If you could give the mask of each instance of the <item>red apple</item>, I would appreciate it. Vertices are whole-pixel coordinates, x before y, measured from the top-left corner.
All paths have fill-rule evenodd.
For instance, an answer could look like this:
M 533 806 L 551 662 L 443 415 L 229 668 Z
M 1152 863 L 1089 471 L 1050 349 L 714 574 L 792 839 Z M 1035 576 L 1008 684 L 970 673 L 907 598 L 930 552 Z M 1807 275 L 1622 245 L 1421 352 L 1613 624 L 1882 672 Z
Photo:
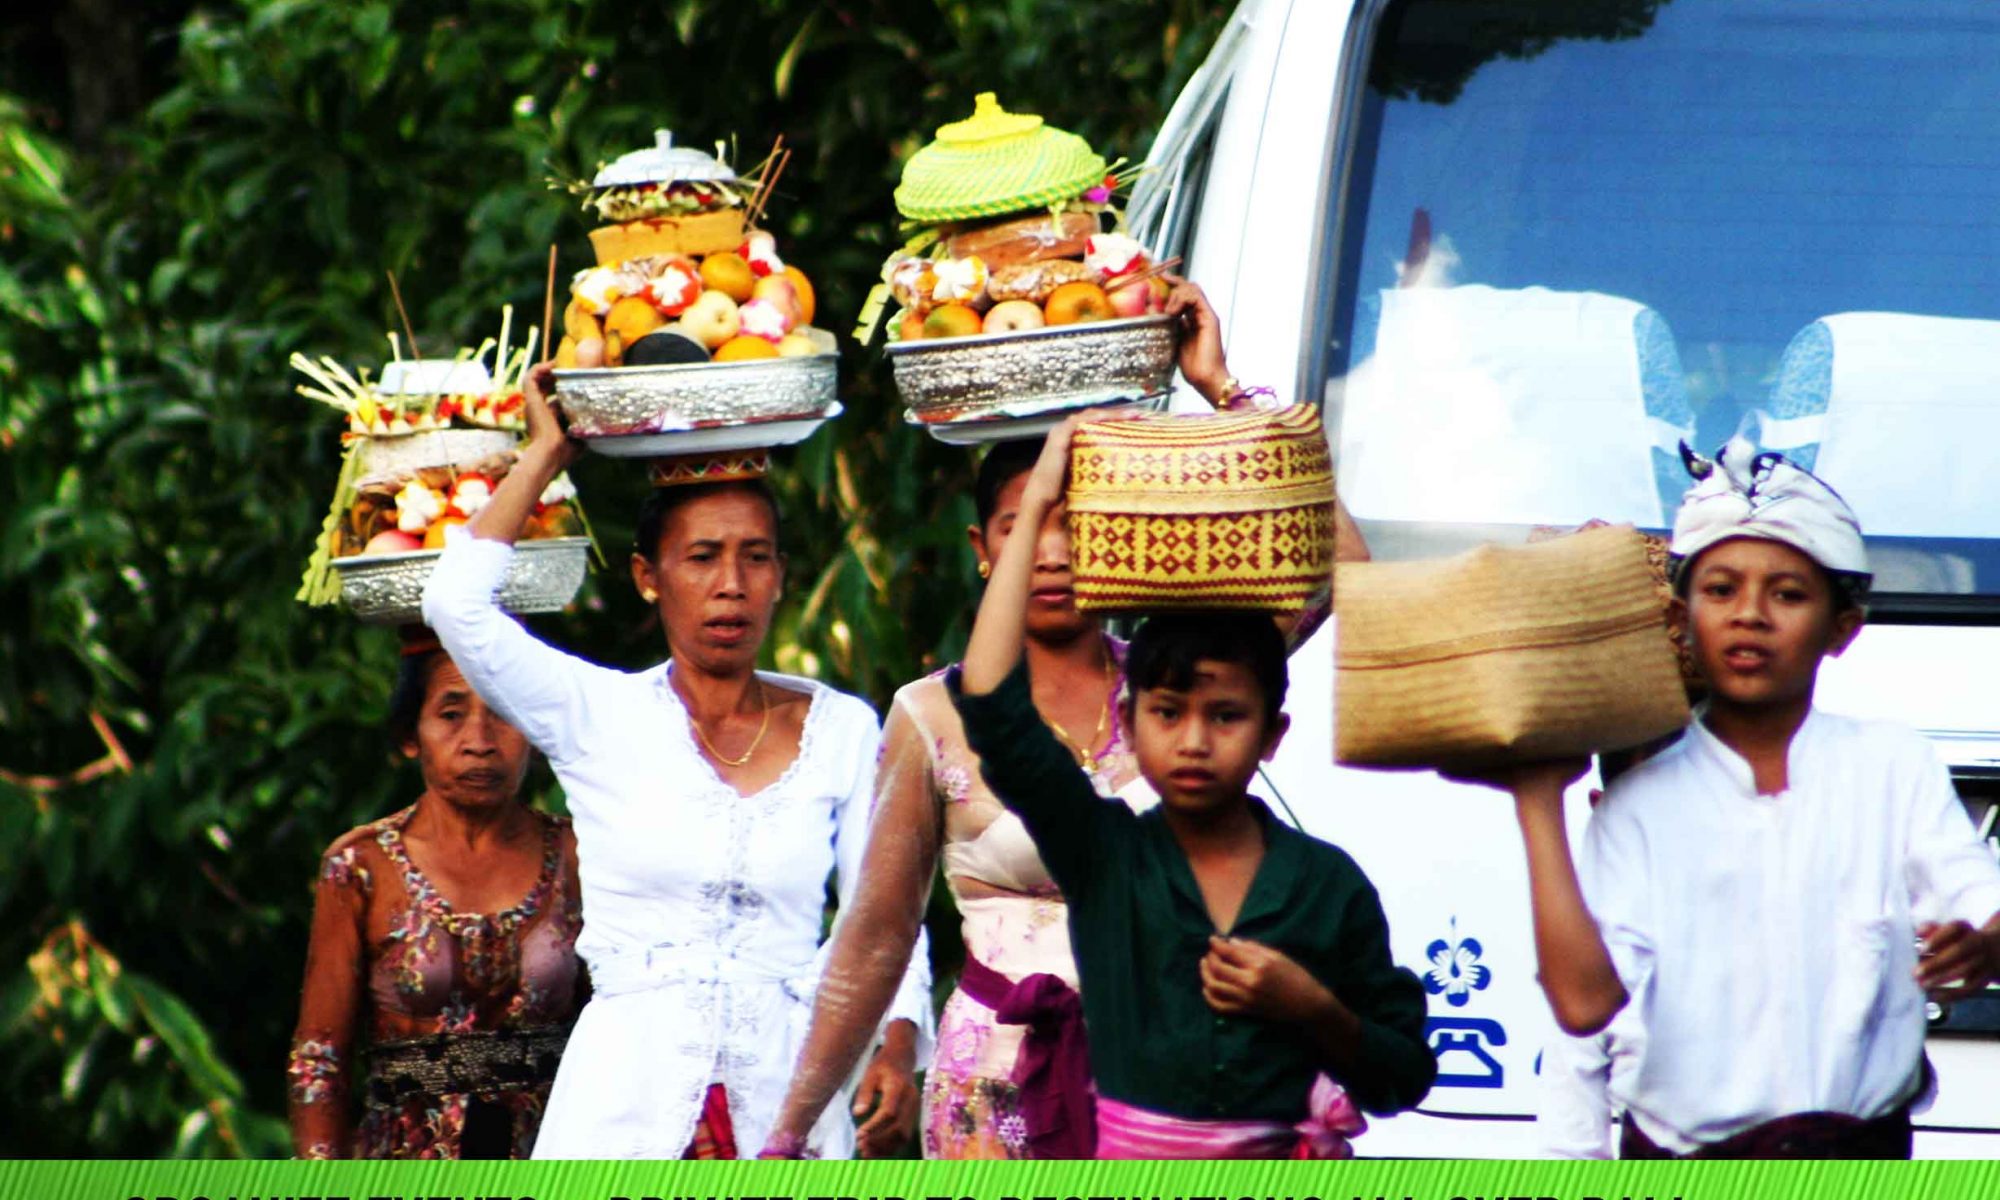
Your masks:
M 391 529 L 377 534 L 366 543 L 361 553 L 367 555 L 402 553 L 420 550 L 424 547 L 422 537 L 395 529 Z
M 1146 282 L 1142 281 L 1108 289 L 1108 295 L 1111 308 L 1117 317 L 1128 318 L 1144 316 L 1151 310 L 1152 293 Z
M 760 300 L 771 302 L 784 312 L 788 320 L 787 329 L 804 323 L 804 307 L 799 292 L 788 276 L 775 274 L 758 280 L 753 287 L 753 301 Z

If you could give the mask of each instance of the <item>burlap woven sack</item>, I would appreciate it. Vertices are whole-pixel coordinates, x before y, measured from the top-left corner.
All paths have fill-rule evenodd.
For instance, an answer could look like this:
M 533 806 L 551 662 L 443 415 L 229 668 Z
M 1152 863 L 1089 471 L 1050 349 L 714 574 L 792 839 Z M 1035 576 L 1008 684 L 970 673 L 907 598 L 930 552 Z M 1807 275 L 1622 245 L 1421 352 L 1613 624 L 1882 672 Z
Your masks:
M 1672 645 L 1662 634 L 1660 601 L 1640 534 L 1628 527 L 1607 527 L 1520 548 L 1485 546 L 1447 560 L 1342 564 L 1338 570 L 1336 760 L 1345 764 L 1415 768 L 1466 768 L 1593 753 L 1638 745 L 1685 725 L 1690 713 Z
M 1665 535 L 1640 534 L 1648 567 L 1661 608 L 1662 630 L 1674 651 L 1684 686 L 1688 690 L 1691 700 L 1698 699 L 1706 693 L 1706 683 L 1694 661 L 1691 646 L 1677 631 L 1673 613 L 1674 593 L 1670 579 L 1670 541 Z M 1583 531 L 1608 526 L 1609 522 L 1594 520 L 1578 527 L 1537 526 L 1530 532 L 1528 542 L 1535 543 L 1570 536 Z
M 1677 632 L 1673 614 L 1674 592 L 1670 579 L 1670 540 L 1663 535 L 1646 534 L 1642 536 L 1649 569 L 1661 606 L 1666 635 L 1675 655 L 1678 669 L 1684 687 L 1692 699 L 1699 699 L 1707 693 L 1707 685 L 1694 658 L 1691 643 Z
M 1333 563 L 1333 477 L 1329 450 L 1318 411 L 1309 405 L 1269 411 L 1205 414 L 1166 414 L 1082 423 L 1074 435 L 1068 507 L 1076 604 L 1083 610 L 1144 611 L 1211 608 L 1296 613 L 1325 588 Z

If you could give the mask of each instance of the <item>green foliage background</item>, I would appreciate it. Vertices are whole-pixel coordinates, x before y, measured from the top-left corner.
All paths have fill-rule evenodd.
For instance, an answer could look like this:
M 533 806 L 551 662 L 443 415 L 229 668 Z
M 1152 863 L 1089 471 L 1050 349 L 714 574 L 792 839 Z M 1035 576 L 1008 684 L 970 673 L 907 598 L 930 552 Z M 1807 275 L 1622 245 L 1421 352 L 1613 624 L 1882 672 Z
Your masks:
M 755 161 L 779 131 L 796 152 L 774 211 L 782 246 L 818 281 L 827 326 L 854 312 L 897 233 L 890 195 L 903 158 L 984 88 L 1134 159 L 1228 14 L 1226 0 L 695 0 L 619 5 L 581 0 L 242 0 L 231 2 L 63 0 L 0 27 L 0 772 L 0 1156 L 283 1155 L 282 1064 L 294 1013 L 315 857 L 342 830 L 409 802 L 417 780 L 388 753 L 379 724 L 395 660 L 393 635 L 291 601 L 337 471 L 337 418 L 291 393 L 290 350 L 377 362 L 393 319 L 382 272 L 395 270 L 426 341 L 470 344 L 491 331 L 503 301 L 538 315 L 548 245 L 560 245 L 566 272 L 586 262 L 585 221 L 545 177 L 582 173 L 670 126 L 688 143 L 737 135 L 739 161 Z M 903 427 L 873 357 L 849 349 L 838 425 L 781 464 L 793 572 L 772 651 L 776 663 L 882 700 L 961 646 L 971 602 L 969 459 Z M 635 666 L 656 659 L 661 643 L 629 589 L 604 574 L 545 633 L 600 660 Z M 595 458 L 576 473 L 607 550 L 619 562 L 644 480 L 630 467 Z

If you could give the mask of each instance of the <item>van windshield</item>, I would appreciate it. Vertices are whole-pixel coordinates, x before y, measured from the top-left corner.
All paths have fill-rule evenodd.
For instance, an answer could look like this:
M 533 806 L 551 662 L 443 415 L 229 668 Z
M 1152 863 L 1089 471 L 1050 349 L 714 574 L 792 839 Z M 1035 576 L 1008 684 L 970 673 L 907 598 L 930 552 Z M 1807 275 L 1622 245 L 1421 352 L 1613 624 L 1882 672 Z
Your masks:
M 1339 441 L 1340 490 L 1379 558 L 1423 557 L 1597 518 L 1664 528 L 1689 482 L 1676 447 L 1684 439 L 1706 454 L 1738 435 L 1812 468 L 1851 502 L 1869 536 L 1879 602 L 2000 610 L 2000 7 L 1985 0 L 1592 0 L 1397 0 L 1382 11 L 1356 125 L 1343 223 L 1328 240 L 1336 296 L 1326 396 Z

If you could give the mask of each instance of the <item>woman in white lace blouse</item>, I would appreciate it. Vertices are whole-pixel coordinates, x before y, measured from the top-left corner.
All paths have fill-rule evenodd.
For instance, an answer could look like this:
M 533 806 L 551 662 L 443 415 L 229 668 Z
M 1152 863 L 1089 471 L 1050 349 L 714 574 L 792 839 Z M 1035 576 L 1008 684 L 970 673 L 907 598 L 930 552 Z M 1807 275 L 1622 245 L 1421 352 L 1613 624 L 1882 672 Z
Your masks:
M 670 652 L 669 662 L 634 674 L 590 663 L 539 641 L 498 607 L 494 597 L 512 554 L 511 541 L 547 485 L 579 452 L 542 398 L 551 381 L 543 366 L 527 385 L 530 444 L 461 539 L 447 548 L 424 591 L 424 615 L 475 689 L 546 754 L 565 790 L 578 841 L 584 926 L 576 948 L 589 967 L 594 994 L 575 1026 L 535 1148 L 536 1157 L 728 1157 L 763 1146 L 801 1045 L 818 979 L 826 878 L 834 871 L 843 908 L 854 885 L 865 840 L 880 726 L 866 703 L 812 681 L 753 669 L 784 582 L 775 502 L 759 480 L 658 489 L 642 509 L 632 572 L 637 589 L 657 609 Z M 927 955 L 914 954 L 861 1085 L 864 1155 L 915 1116 L 914 1071 L 929 1052 L 930 1020 Z M 843 1105 L 813 1127 L 808 1149 L 828 1157 L 850 1154 L 855 1138 Z

